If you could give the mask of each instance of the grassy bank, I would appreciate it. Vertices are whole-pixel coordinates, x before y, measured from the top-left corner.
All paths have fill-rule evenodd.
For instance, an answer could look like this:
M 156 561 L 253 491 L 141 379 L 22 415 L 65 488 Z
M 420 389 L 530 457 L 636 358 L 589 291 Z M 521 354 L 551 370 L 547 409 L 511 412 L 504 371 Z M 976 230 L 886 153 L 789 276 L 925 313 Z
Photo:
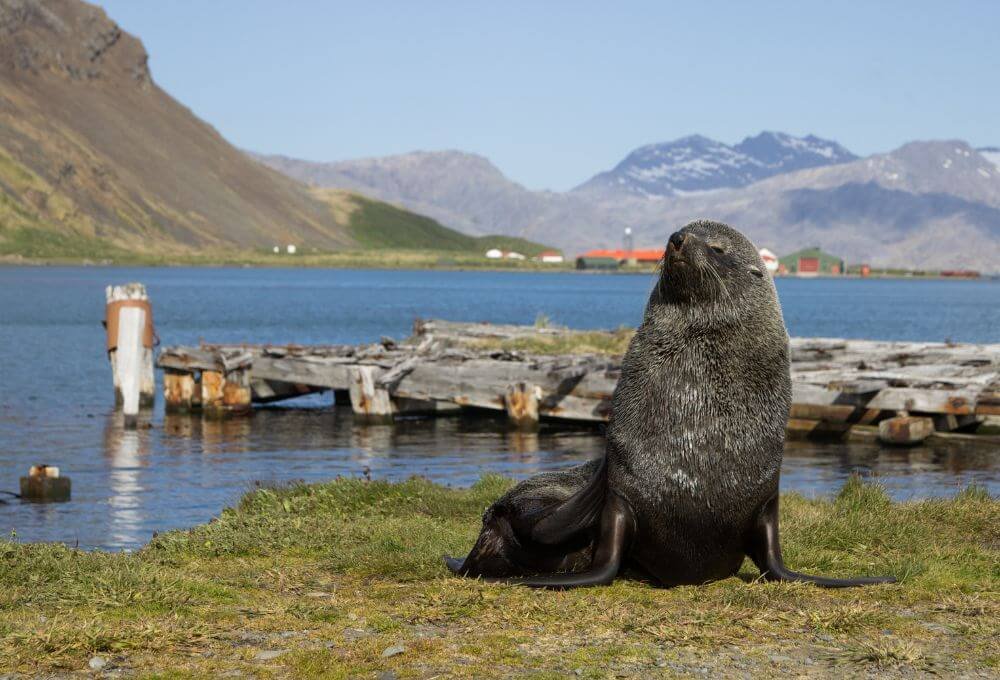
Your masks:
M 145 266 L 199 266 L 332 268 L 470 270 L 497 271 L 574 271 L 570 265 L 546 264 L 530 260 L 520 261 L 487 259 L 478 251 L 472 252 L 441 250 L 381 249 L 373 250 L 359 249 L 334 252 L 307 252 L 294 255 L 276 254 L 269 251 L 207 251 L 196 254 L 183 252 L 135 253 L 96 248 L 91 241 L 81 240 L 80 247 L 70 255 L 63 249 L 66 244 L 73 245 L 72 240 L 55 237 L 58 249 L 48 249 L 44 237 L 26 237 L 33 243 L 32 247 L 22 247 L 6 252 L 0 243 L 0 264 L 52 265 Z
M 928 672 L 997 671 L 1000 627 L 1000 503 L 972 489 L 953 499 L 895 504 L 877 489 L 850 482 L 834 501 L 785 497 L 782 520 L 786 557 L 792 567 L 834 575 L 893 573 L 903 578 L 900 585 L 840 591 L 753 582 L 758 573 L 748 564 L 739 577 L 705 586 L 659 590 L 638 582 L 619 581 L 610 587 L 559 593 L 480 583 L 446 576 L 439 555 L 467 550 L 477 532 L 481 510 L 510 483 L 491 476 L 467 490 L 452 490 L 417 479 L 397 484 L 353 480 L 254 492 L 206 526 L 161 535 L 136 554 L 87 553 L 57 546 L 0 543 L 0 662 L 5 670 L 29 673 L 85 669 L 94 656 L 122 672 L 156 676 L 371 677 L 390 671 L 400 677 L 559 677 L 576 672 L 583 677 L 703 674 L 750 675 L 807 673 L 820 676 L 875 671 L 906 675 Z

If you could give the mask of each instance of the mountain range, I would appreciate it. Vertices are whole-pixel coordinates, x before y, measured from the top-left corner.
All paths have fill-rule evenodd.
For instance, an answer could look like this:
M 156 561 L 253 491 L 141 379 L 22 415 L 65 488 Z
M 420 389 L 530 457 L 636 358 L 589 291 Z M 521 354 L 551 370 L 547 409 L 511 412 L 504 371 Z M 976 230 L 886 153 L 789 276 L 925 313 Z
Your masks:
M 595 247 L 620 247 L 624 228 L 632 228 L 636 246 L 661 246 L 672 231 L 694 218 L 724 219 L 779 254 L 817 245 L 852 262 L 930 269 L 972 268 L 1000 272 L 1000 149 L 976 149 L 961 141 L 913 142 L 887 153 L 858 158 L 836 141 L 767 131 L 730 145 L 697 135 L 637 148 L 616 165 L 568 192 L 532 191 L 510 179 L 484 157 L 459 151 L 422 151 L 387 157 L 322 163 L 244 153 L 156 85 L 148 67 L 148 55 L 138 39 L 121 30 L 102 10 L 79 0 L 0 0 L 0 255 L 87 257 L 107 253 L 212 253 L 268 249 L 285 243 L 320 251 L 399 248 L 483 250 L 485 234 L 499 234 L 519 248 L 535 247 L 511 236 L 554 245 L 572 255 Z
M 731 146 L 699 136 L 638 148 L 617 165 L 568 192 L 531 191 L 506 177 L 484 157 L 457 151 L 415 152 L 395 156 L 325 163 L 302 161 L 280 156 L 255 156 L 269 166 L 309 184 L 349 188 L 427 214 L 452 227 L 473 233 L 498 232 L 553 244 L 572 254 L 599 247 L 621 247 L 623 229 L 631 227 L 637 245 L 655 246 L 664 243 L 671 232 L 694 218 L 723 219 L 747 233 L 754 241 L 780 254 L 815 245 L 857 263 L 927 269 L 973 268 L 988 272 L 1000 272 L 1000 150 L 976 149 L 961 140 L 913 142 L 887 153 L 859 158 L 839 144 L 813 136 L 799 137 L 777 132 L 765 132 Z
M 632 194 L 647 197 L 667 197 L 708 190 L 742 187 L 767 177 L 797 170 L 851 161 L 858 158 L 837 143 L 810 135 L 802 138 L 779 132 L 762 132 L 733 146 L 699 135 L 688 136 L 674 141 L 643 146 L 633 151 L 612 170 L 600 173 L 573 191 L 599 196 L 616 197 Z

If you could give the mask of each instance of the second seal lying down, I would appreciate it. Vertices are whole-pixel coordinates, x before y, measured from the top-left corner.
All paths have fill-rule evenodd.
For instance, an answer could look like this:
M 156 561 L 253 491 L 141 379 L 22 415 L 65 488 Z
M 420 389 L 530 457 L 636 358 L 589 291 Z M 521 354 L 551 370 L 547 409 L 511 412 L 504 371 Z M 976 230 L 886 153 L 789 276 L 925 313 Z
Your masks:
M 748 555 L 768 580 L 803 581 L 833 588 L 895 581 L 890 577 L 838 579 L 796 573 L 784 565 L 779 544 L 778 517 L 779 476 L 791 396 L 788 338 L 774 286 L 753 244 L 736 230 L 717 222 L 694 222 L 670 236 L 659 281 L 652 292 L 641 324 L 624 357 L 603 458 L 565 471 L 542 474 L 518 484 L 485 512 L 481 534 L 466 559 L 447 558 L 448 567 L 457 574 L 540 587 L 566 588 L 610 583 L 625 568 L 637 571 L 660 585 L 696 584 L 733 576 Z

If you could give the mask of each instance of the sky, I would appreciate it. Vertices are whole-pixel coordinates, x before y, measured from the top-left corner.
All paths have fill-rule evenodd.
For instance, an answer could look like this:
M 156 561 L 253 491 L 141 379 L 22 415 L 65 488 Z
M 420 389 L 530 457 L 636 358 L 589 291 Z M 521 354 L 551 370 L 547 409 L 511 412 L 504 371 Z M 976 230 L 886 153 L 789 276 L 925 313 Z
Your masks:
M 425 150 L 459 149 L 488 157 L 509 177 L 532 189 L 566 190 L 611 167 L 637 146 L 699 133 L 731 144 L 766 129 L 831 138 L 860 155 L 887 151 L 913 139 L 963 139 L 975 146 L 1000 145 L 1000 48 L 1000 3 L 992 2 L 688 2 L 377 2 L 218 0 L 98 0 L 113 20 L 145 42 L 155 82 L 241 148 L 325 162 Z

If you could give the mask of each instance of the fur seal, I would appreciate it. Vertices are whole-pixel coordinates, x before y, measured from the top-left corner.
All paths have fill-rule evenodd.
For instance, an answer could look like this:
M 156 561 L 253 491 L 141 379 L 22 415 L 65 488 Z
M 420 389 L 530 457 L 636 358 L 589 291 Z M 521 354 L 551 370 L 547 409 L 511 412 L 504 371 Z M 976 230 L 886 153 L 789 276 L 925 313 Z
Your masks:
M 562 588 L 608 584 L 624 569 L 634 570 L 658 585 L 698 584 L 735 575 L 748 555 L 767 580 L 808 582 L 829 588 L 893 582 L 893 577 L 829 578 L 790 571 L 782 560 L 778 528 L 779 477 L 791 397 L 788 337 L 773 283 L 754 245 L 739 232 L 719 222 L 695 221 L 670 236 L 657 283 L 652 290 L 642 322 L 623 359 L 621 376 L 615 391 L 604 457 L 568 470 L 539 475 L 520 483 L 486 510 L 479 538 L 466 559 L 446 558 L 446 565 L 456 574 L 539 587 Z

